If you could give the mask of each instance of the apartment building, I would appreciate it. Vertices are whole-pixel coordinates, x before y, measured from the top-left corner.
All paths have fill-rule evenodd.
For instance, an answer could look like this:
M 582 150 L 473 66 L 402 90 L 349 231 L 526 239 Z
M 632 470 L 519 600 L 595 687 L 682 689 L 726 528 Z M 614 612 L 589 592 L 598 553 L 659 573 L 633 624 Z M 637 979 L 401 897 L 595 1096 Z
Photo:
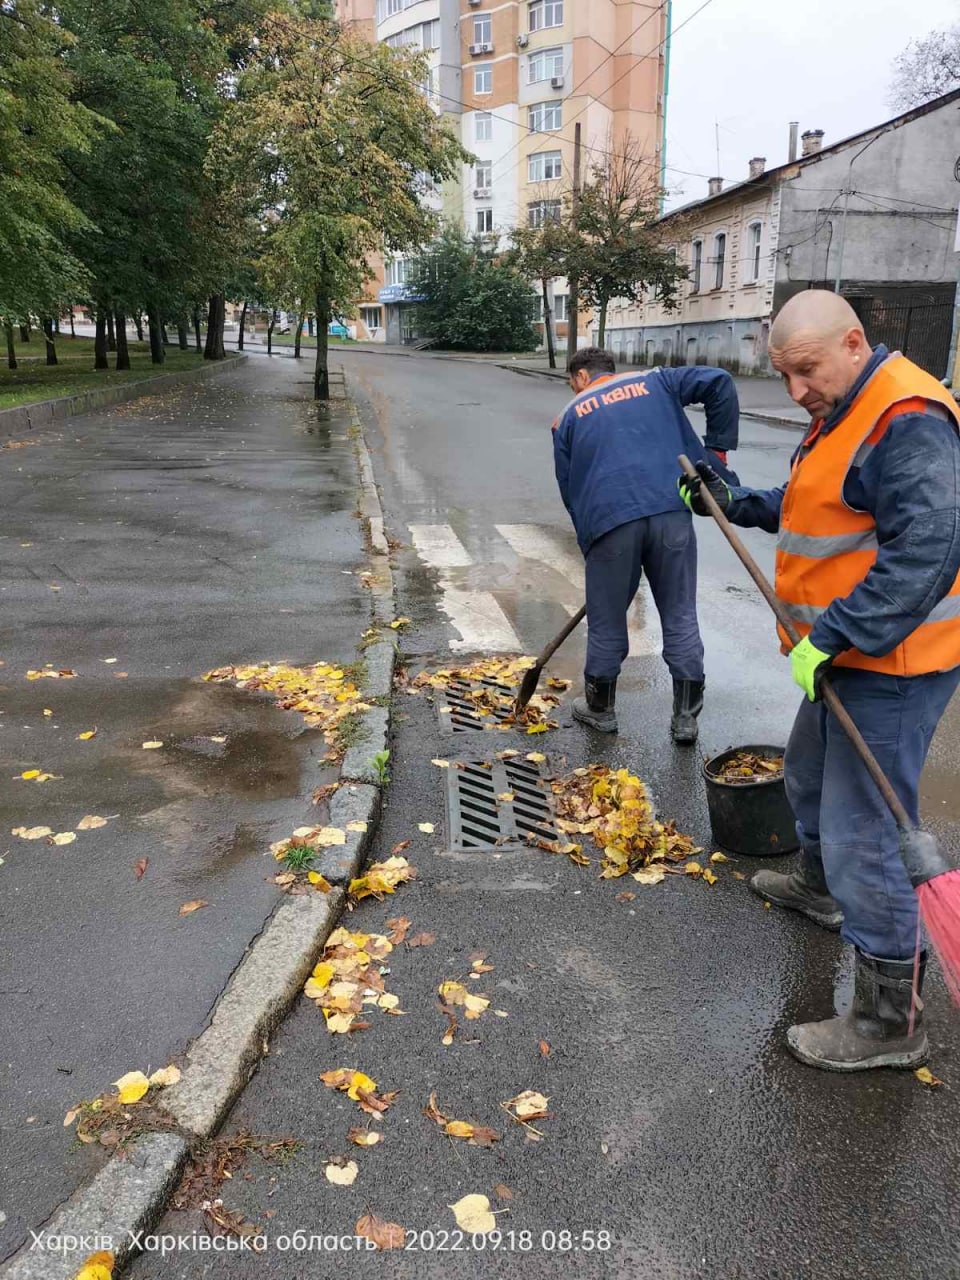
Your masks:
M 396 47 L 410 43 L 429 52 L 430 72 L 424 88 L 436 110 L 450 118 L 475 161 L 464 166 L 459 183 L 446 183 L 436 199 L 444 218 L 459 220 L 467 231 L 504 245 L 512 227 L 539 224 L 558 215 L 573 183 L 575 127 L 580 124 L 583 175 L 628 133 L 640 141 L 655 167 L 663 163 L 670 0 L 338 0 L 338 17 L 360 23 L 376 39 Z M 413 302 L 407 290 L 407 264 L 398 259 L 386 263 L 361 307 L 360 335 L 391 342 L 413 339 Z M 559 346 L 566 344 L 566 281 L 556 281 L 553 300 Z

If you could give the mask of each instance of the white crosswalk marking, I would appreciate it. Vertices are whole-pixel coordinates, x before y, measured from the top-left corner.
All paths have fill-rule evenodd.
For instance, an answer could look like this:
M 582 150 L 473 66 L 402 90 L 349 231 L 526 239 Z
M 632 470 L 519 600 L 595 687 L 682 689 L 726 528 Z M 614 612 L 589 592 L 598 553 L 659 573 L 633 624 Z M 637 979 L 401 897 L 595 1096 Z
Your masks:
M 571 616 L 580 607 L 585 589 L 583 557 L 570 551 L 545 526 L 531 525 L 497 525 L 496 529 L 518 556 L 540 562 L 559 573 L 573 585 L 576 591 L 577 603 L 572 605 L 566 600 L 560 602 Z M 646 586 L 642 585 L 642 606 L 635 602 L 628 615 L 629 654 L 634 657 L 660 654 L 662 646 L 662 635 L 656 608 Z M 639 618 L 641 607 L 644 616 Z
M 455 580 L 451 571 L 468 568 L 474 562 L 449 525 L 410 525 L 414 545 L 421 559 L 439 573 L 440 606 L 460 633 L 460 640 L 451 640 L 450 649 L 462 651 L 497 652 L 520 652 L 522 647 L 515 631 L 494 596 L 489 592 L 462 588 Z

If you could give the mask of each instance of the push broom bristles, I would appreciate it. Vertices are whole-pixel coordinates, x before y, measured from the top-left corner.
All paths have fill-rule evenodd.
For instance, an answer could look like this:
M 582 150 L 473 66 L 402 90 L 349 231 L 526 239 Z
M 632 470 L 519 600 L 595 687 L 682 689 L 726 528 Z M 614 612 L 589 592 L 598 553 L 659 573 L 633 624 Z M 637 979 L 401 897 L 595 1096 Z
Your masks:
M 916 888 L 922 920 L 931 943 L 938 957 L 946 984 L 954 1003 L 960 1006 L 960 870 L 952 869 L 920 883 Z

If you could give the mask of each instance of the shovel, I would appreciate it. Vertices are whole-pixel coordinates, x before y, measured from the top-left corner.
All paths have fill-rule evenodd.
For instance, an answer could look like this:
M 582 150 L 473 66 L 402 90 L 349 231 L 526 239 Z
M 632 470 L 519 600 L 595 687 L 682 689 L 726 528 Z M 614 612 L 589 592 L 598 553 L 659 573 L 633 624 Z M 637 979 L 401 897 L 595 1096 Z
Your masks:
M 900 841 L 900 855 L 915 890 L 949 869 L 933 836 L 915 826 L 872 752 L 852 719 L 843 706 L 826 674 L 820 684 L 823 701 L 841 726 L 870 775 L 897 824 Z M 801 638 L 779 598 L 705 485 L 701 484 L 699 493 L 705 505 L 734 551 L 763 595 L 793 646 L 799 643 Z M 678 460 L 686 476 L 691 479 L 700 479 L 688 456 L 681 454 Z
M 585 603 L 540 654 L 535 663 L 525 674 L 514 703 L 514 716 L 519 717 L 536 691 L 543 669 L 553 655 L 582 621 L 587 613 Z

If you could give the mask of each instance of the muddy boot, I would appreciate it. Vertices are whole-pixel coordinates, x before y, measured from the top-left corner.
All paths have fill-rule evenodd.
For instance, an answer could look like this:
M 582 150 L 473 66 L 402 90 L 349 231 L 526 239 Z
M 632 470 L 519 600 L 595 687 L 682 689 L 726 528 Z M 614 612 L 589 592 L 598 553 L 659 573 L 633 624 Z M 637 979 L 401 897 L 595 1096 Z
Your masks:
M 838 932 L 843 922 L 843 915 L 838 903 L 829 893 L 821 864 L 802 854 L 798 869 L 788 874 L 765 869 L 756 872 L 749 882 L 749 887 L 764 900 L 775 905 L 800 912 L 825 929 Z
M 619 730 L 615 709 L 617 678 L 603 679 L 585 675 L 585 697 L 579 697 L 574 700 L 572 710 L 575 719 L 601 732 L 615 733 Z
M 696 742 L 698 735 L 697 717 L 703 709 L 705 681 L 683 680 L 674 679 L 673 684 L 674 693 L 671 726 L 671 734 L 674 741 L 679 744 L 689 745 Z
M 915 1003 L 913 990 L 914 960 L 885 960 L 857 951 L 855 993 L 852 1007 L 846 1015 L 823 1021 L 792 1026 L 787 1033 L 788 1045 L 793 1055 L 806 1064 L 826 1070 L 849 1072 L 881 1067 L 915 1068 L 925 1062 L 928 1052 L 927 1036 L 922 1026 L 923 1003 L 919 998 L 924 976 L 926 956 L 921 954 Z M 910 1033 L 911 1005 L 915 1008 L 913 1029 Z

